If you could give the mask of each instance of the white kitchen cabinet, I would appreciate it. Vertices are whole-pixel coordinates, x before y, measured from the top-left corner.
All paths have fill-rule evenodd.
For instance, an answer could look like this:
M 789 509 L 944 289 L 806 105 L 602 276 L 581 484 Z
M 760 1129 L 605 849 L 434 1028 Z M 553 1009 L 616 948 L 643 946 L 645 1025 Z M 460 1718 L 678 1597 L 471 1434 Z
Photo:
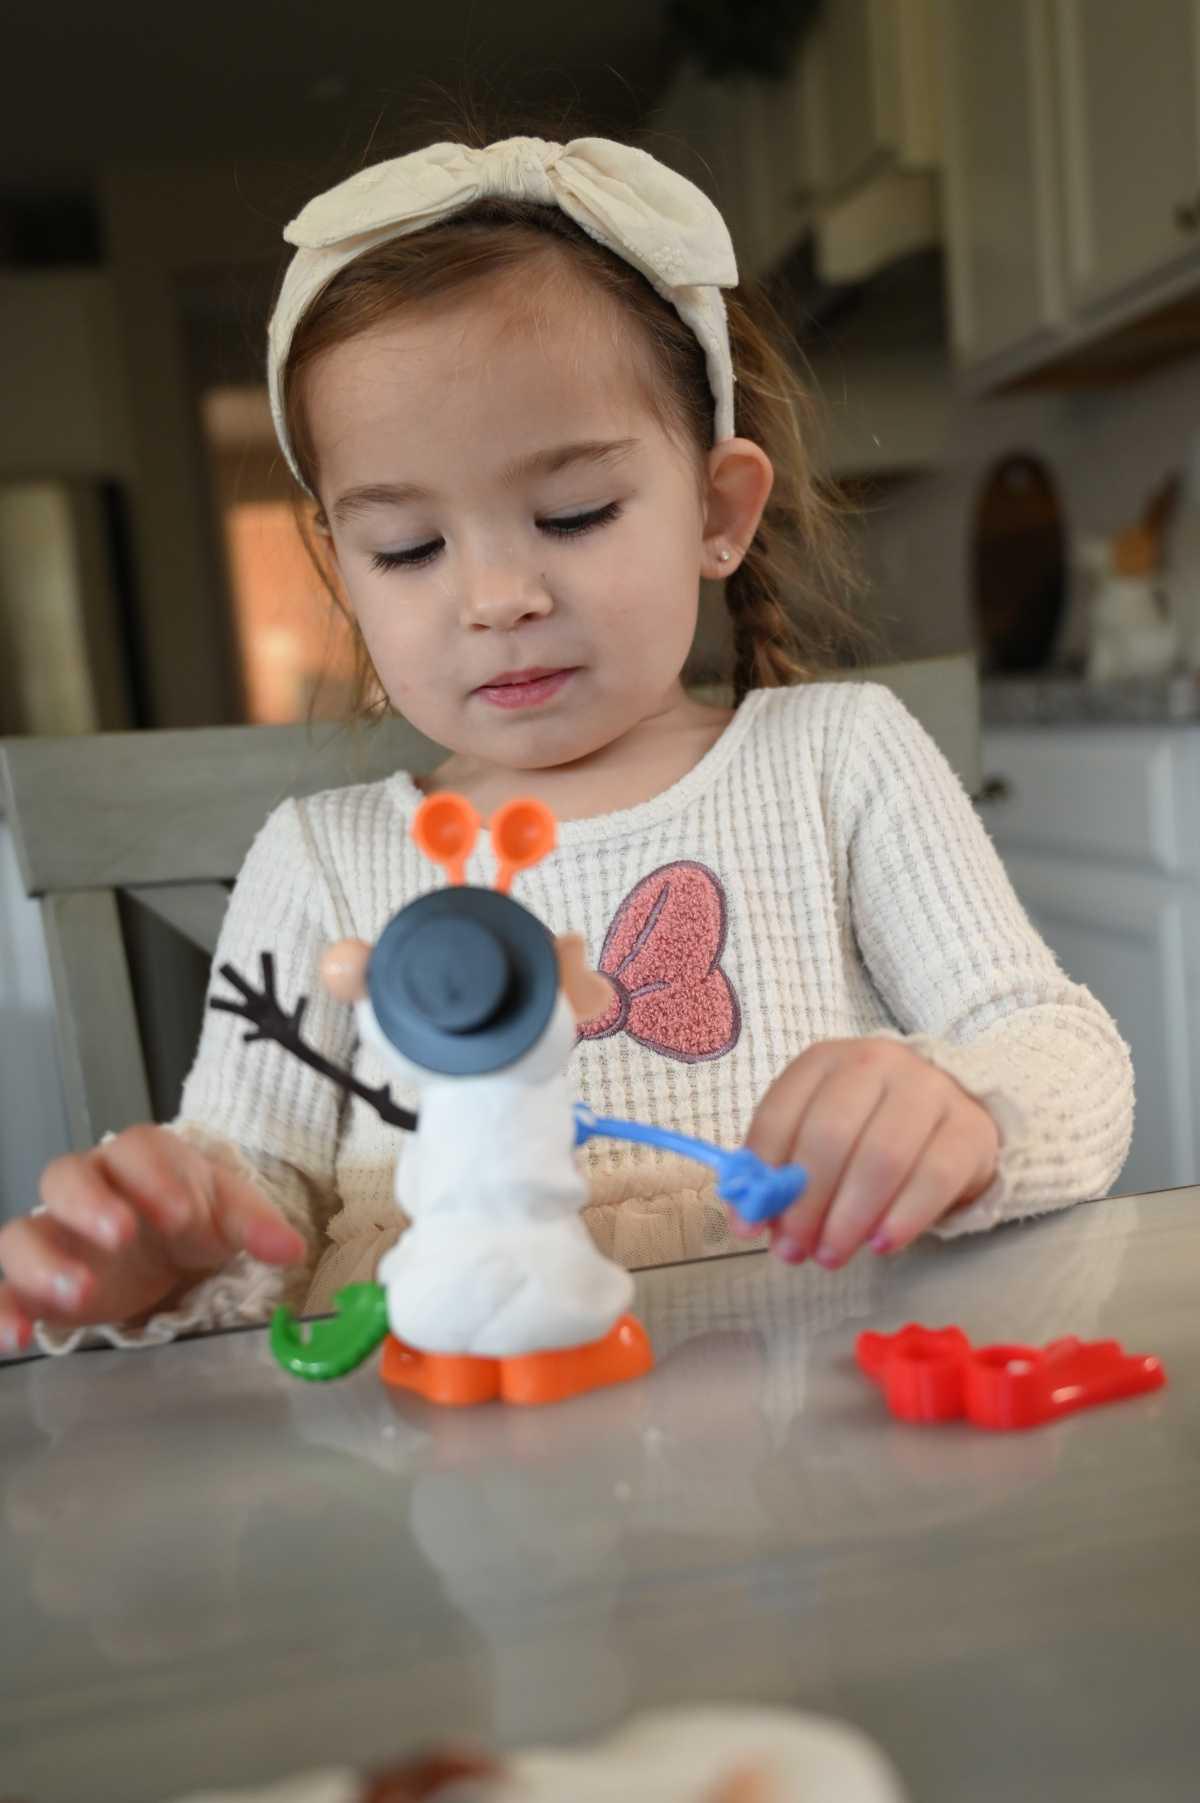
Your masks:
M 711 115 L 714 87 L 690 61 L 680 66 L 652 112 L 645 142 L 651 153 L 701 187 L 712 197 L 716 198 L 716 173 L 712 165 L 711 148 L 714 136 Z
M 821 85 L 819 59 L 812 39 L 807 39 L 794 53 L 778 79 L 756 84 L 752 103 L 761 158 L 765 156 L 764 191 L 767 209 L 763 238 L 764 268 L 769 269 L 790 252 L 811 224 L 816 197 L 828 184 L 827 97 Z
M 1187 1008 L 1185 933 L 1200 920 L 1200 894 L 1135 872 L 1083 866 L 1050 854 L 1005 853 L 1006 867 L 1025 908 L 1069 976 L 1087 987 L 1112 1014 L 1131 1049 L 1135 1073 L 1136 1099 L 1134 1141 L 1118 1186 L 1123 1191 L 1148 1191 L 1198 1181 L 1193 1096 L 1190 1078 L 1192 1051 Z
M 1179 262 L 1196 255 L 1200 230 L 1200 117 L 1200 6 L 1189 0 L 1054 0 L 1069 290 L 1073 300 L 1083 306 L 1110 301 L 1123 290 L 1161 276 Z
M 874 0 L 832 0 L 825 14 L 825 59 L 829 104 L 829 172 L 833 187 L 850 185 L 876 157 L 885 154 L 894 128 L 888 65 L 895 62 L 891 48 L 890 9 Z
M 771 173 L 773 156 L 769 130 L 769 120 L 763 84 L 753 77 L 741 76 L 719 87 L 717 94 L 725 176 L 719 184 L 721 204 L 733 223 L 740 268 L 744 276 L 761 277 L 787 248 L 788 228 L 784 232 L 784 242 L 779 242 L 779 226 L 775 213 L 775 187 Z M 793 238 L 797 228 L 790 227 Z
M 935 172 L 941 161 L 941 81 L 934 22 L 936 0 L 829 0 L 777 79 L 737 76 L 714 81 L 689 62 L 679 69 L 652 117 L 648 143 L 655 153 L 709 189 L 727 217 L 744 274 L 766 276 L 812 229 L 820 272 L 830 282 L 858 281 L 895 255 L 936 242 L 939 231 Z
M 1058 194 L 1054 174 L 1054 107 L 1049 0 L 1013 0 L 999 8 L 992 0 L 946 0 L 941 12 L 945 103 L 945 207 L 952 327 L 956 360 L 967 365 L 1026 342 L 1032 344 L 1061 321 L 1063 311 Z
M 1200 0 L 1008 0 L 941 0 L 946 242 L 955 362 L 985 388 L 1065 356 L 1179 297 L 1200 281 Z
M 942 234 L 937 175 L 942 159 L 941 71 L 936 49 L 935 0 L 827 0 L 809 46 L 821 101 L 823 147 L 819 156 L 813 225 L 817 269 L 827 284 L 864 282 L 890 262 L 938 244 Z
M 689 62 L 681 68 L 654 114 L 648 144 L 653 153 L 705 189 L 721 210 L 731 234 L 741 269 L 747 270 L 757 261 L 758 197 L 752 190 L 752 139 L 745 122 L 748 84 L 744 78 L 717 83 Z
M 1086 985 L 1112 1014 L 1132 1051 L 1136 1088 L 1135 1129 L 1130 1155 L 1117 1187 L 1124 1191 L 1151 1190 L 1200 1180 L 1200 774 L 1200 729 L 1116 726 L 991 729 L 983 737 L 984 766 L 990 778 L 1000 778 L 1006 792 L 980 811 L 1022 903 L 1069 977 Z
M 816 87 L 814 57 L 803 46 L 777 81 L 740 76 L 718 82 L 703 75 L 692 63 L 682 66 L 653 115 L 649 146 L 653 153 L 705 188 L 719 205 L 729 227 L 743 275 L 763 276 L 791 250 L 805 230 L 815 196 L 824 179 L 823 104 Z
M 940 114 L 932 0 L 826 0 L 815 39 L 820 48 L 826 104 L 828 144 L 827 179 L 833 191 L 845 189 L 862 179 L 879 160 L 894 159 L 909 169 L 935 168 L 940 157 Z

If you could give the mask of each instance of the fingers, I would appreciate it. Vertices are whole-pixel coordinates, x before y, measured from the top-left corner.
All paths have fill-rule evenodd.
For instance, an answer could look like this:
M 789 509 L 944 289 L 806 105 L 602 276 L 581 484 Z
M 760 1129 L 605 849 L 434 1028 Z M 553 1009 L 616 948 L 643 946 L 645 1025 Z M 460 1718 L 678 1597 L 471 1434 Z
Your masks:
M 770 1086 L 755 1112 L 746 1140 L 747 1147 L 768 1163 L 777 1165 L 788 1161 L 798 1137 L 797 1130 L 817 1089 L 833 1067 L 834 1061 L 829 1054 L 836 1042 L 827 1042 L 811 1047 L 784 1070 Z
M 99 1250 L 114 1252 L 137 1235 L 137 1220 L 94 1157 L 72 1155 L 59 1158 L 45 1168 L 40 1187 L 43 1211 Z
M 943 1101 L 936 1089 L 930 1090 L 909 1082 L 887 1090 L 872 1113 L 853 1148 L 816 1229 L 815 1260 L 827 1269 L 839 1269 L 865 1242 L 872 1240 L 885 1214 L 917 1166 L 944 1117 Z
M 15 1355 L 25 1349 L 31 1341 L 33 1332 L 33 1317 L 24 1310 L 11 1286 L 0 1280 L 0 1357 Z
M 267 1263 L 286 1264 L 302 1260 L 308 1251 L 305 1240 L 250 1181 L 216 1163 L 201 1150 L 163 1128 L 148 1127 L 130 1129 L 98 1151 L 110 1180 L 117 1181 L 132 1205 L 156 1226 L 167 1243 L 168 1253 L 183 1270 L 219 1267 L 234 1252 L 244 1250 Z
M 825 1075 L 817 1085 L 802 1115 L 794 1122 L 794 1135 L 784 1157 L 803 1165 L 807 1174 L 806 1192 L 778 1219 L 772 1237 L 772 1250 L 786 1262 L 798 1264 L 818 1250 L 824 1218 L 858 1142 L 885 1093 L 884 1069 L 864 1061 L 843 1063 Z
M 875 1250 L 882 1252 L 900 1251 L 957 1205 L 973 1199 L 986 1185 L 994 1168 L 998 1135 L 989 1115 L 975 1132 L 973 1121 L 966 1127 L 947 1115 L 921 1152 L 921 1157 L 879 1221 L 872 1242 Z M 985 1148 L 989 1137 L 993 1143 L 990 1155 Z M 981 1141 L 985 1146 L 981 1165 Z
M 63 1322 L 78 1323 L 142 1313 L 181 1284 L 223 1267 L 238 1250 L 277 1266 L 300 1262 L 307 1255 L 306 1241 L 251 1182 L 222 1168 L 198 1148 L 164 1128 L 148 1125 L 128 1129 L 89 1154 L 55 1160 L 42 1177 L 43 1210 L 26 1224 L 14 1223 L 0 1235 L 0 1257 L 13 1293 L 12 1308 L 34 1320 L 50 1313 Z
M 866 1242 L 880 1252 L 900 1249 L 955 1207 L 979 1195 L 994 1175 L 999 1138 L 991 1115 L 951 1079 L 918 1054 L 895 1042 L 866 1039 L 821 1042 L 811 1047 L 775 1081 L 756 1114 L 747 1143 L 768 1161 L 801 1163 L 808 1175 L 806 1193 L 770 1226 L 771 1250 L 785 1262 L 798 1263 L 811 1256 L 829 1270 L 840 1267 Z M 747 1238 L 754 1234 L 734 1217 L 734 1231 Z
M 195 1228 L 207 1218 L 209 1207 L 209 1160 L 168 1130 L 147 1124 L 128 1129 L 90 1154 L 111 1188 L 118 1192 L 144 1221 L 167 1237 Z
M 224 1265 L 240 1249 L 267 1263 L 284 1266 L 305 1259 L 307 1242 L 251 1182 L 220 1167 L 198 1148 L 160 1127 L 130 1128 L 90 1154 L 56 1159 L 43 1173 L 41 1210 L 0 1226 L 0 1355 L 27 1346 L 38 1319 L 69 1327 L 140 1317 L 180 1286 Z
M 13 1318 L 23 1315 L 30 1321 L 48 1314 L 63 1320 L 74 1320 L 85 1307 L 94 1283 L 94 1274 L 82 1255 L 85 1243 L 47 1215 L 19 1217 L 0 1228 L 0 1263 L 3 1267 Z
M 840 1041 L 813 1044 L 775 1079 L 757 1108 L 746 1137 L 746 1146 L 766 1162 L 777 1165 L 794 1160 L 799 1137 L 798 1129 L 817 1090 L 835 1067 Z M 732 1207 L 728 1216 L 731 1233 L 741 1240 L 753 1240 L 768 1230 L 772 1249 L 789 1262 L 797 1262 L 807 1255 L 801 1244 L 782 1224 L 790 1217 L 795 1228 L 800 1219 L 797 1206 L 766 1226 L 745 1221 Z M 809 1179 L 805 1193 L 811 1195 L 814 1174 L 805 1164 Z
M 307 1254 L 307 1244 L 303 1236 L 287 1222 L 279 1211 L 256 1187 L 233 1172 L 213 1166 L 212 1218 L 217 1231 L 231 1250 L 243 1250 L 263 1262 L 280 1266 L 301 1262 Z

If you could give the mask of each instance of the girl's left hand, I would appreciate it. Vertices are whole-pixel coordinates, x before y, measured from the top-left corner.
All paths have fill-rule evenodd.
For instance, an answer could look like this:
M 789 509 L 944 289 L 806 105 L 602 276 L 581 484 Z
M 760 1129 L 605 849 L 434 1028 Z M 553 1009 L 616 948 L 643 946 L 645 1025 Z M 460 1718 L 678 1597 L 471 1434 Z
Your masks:
M 995 1177 L 1000 1137 L 991 1115 L 952 1079 L 904 1044 L 884 1039 L 856 1038 L 816 1042 L 779 1075 L 756 1111 L 746 1144 L 769 1163 L 797 1162 L 807 1170 L 806 1194 L 771 1225 L 772 1251 L 789 1263 L 811 1257 L 830 1270 L 842 1265 L 866 1242 L 878 1253 L 900 1250 L 951 1210 L 977 1199 Z M 733 1216 L 734 1229 L 747 1237 L 760 1230 L 749 1230 Z

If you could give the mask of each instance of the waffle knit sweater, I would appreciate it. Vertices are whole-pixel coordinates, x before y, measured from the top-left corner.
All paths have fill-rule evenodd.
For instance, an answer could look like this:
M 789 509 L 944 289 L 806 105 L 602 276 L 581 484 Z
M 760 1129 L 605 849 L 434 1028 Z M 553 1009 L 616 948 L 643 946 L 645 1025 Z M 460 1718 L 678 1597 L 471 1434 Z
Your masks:
M 1130 1056 L 1111 1019 L 1087 989 L 1069 980 L 1026 917 L 964 789 L 926 733 L 886 687 L 841 681 L 750 693 L 719 740 L 686 776 L 652 800 L 613 814 L 561 823 L 557 851 L 516 883 L 515 894 L 555 932 L 582 931 L 593 960 L 617 982 L 617 1001 L 576 1049 L 577 1092 L 596 1112 L 663 1124 L 734 1147 L 772 1079 L 814 1041 L 857 1036 L 898 1038 L 952 1077 L 993 1114 L 1002 1140 L 997 1176 L 983 1195 L 939 1224 L 940 1235 L 956 1235 L 1108 1193 L 1128 1154 L 1133 1102 Z M 403 1136 L 274 1044 L 245 1044 L 242 1021 L 210 1010 L 174 1128 L 253 1177 L 310 1242 L 308 1268 L 283 1274 L 242 1256 L 142 1328 L 97 1330 L 117 1345 L 162 1340 L 181 1330 L 262 1318 L 279 1297 L 320 1312 L 342 1284 L 367 1278 L 406 1224 L 392 1192 Z M 373 1086 L 387 1074 L 355 1040 L 352 1010 L 326 996 L 316 978 L 322 948 L 343 936 L 374 941 L 393 912 L 442 880 L 416 849 L 408 829 L 421 795 L 407 773 L 280 805 L 255 839 L 233 894 L 216 956 L 256 980 L 260 951 L 271 949 L 285 1006 L 307 994 L 306 1038 Z M 649 1149 L 599 1139 L 581 1152 L 591 1191 L 584 1218 L 603 1251 L 632 1268 L 737 1249 L 706 1174 L 690 1162 Z M 484 838 L 466 880 L 489 887 L 496 871 Z M 40 1332 L 46 1349 L 67 1350 L 84 1336 Z

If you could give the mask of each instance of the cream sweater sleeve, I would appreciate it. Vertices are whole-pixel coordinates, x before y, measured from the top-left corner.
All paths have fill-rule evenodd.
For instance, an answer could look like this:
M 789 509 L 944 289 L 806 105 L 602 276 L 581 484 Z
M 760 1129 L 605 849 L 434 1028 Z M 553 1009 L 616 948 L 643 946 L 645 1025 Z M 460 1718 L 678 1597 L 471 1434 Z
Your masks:
M 206 1009 L 198 1050 L 172 1129 L 255 1183 L 309 1242 L 307 1266 L 284 1271 L 241 1255 L 137 1328 L 117 1323 L 64 1333 L 39 1323 L 38 1342 L 47 1352 L 67 1352 L 89 1339 L 124 1347 L 161 1343 L 184 1331 L 263 1320 L 279 1299 L 302 1302 L 334 1208 L 334 1168 L 342 1095 L 336 1086 L 272 1042 L 246 1043 L 247 1023 L 238 1016 Z M 302 802 L 287 801 L 272 813 L 249 851 L 230 900 L 215 955 L 208 993 L 229 991 L 218 970 L 226 961 L 257 985 L 261 951 L 274 953 L 277 991 L 285 1008 L 308 996 L 303 1028 L 305 1038 L 338 1065 L 348 1066 L 353 1052 L 353 1012 L 327 996 L 317 980 L 323 947 L 349 930 L 336 917 L 332 896 L 313 851 Z
M 879 685 L 860 684 L 836 782 L 838 815 L 846 822 L 851 916 L 859 946 L 871 978 L 901 1031 L 894 1035 L 948 1074 L 992 1112 L 1002 1139 L 997 1179 L 975 1203 L 947 1218 L 937 1230 L 946 1237 L 991 1226 L 1005 1217 L 1028 1216 L 1107 1193 L 1125 1161 L 1133 1129 L 1133 1072 L 1128 1049 L 1111 1018 L 1089 991 L 1066 976 L 1022 909 L 997 853 L 962 786 L 933 742 L 892 693 Z

